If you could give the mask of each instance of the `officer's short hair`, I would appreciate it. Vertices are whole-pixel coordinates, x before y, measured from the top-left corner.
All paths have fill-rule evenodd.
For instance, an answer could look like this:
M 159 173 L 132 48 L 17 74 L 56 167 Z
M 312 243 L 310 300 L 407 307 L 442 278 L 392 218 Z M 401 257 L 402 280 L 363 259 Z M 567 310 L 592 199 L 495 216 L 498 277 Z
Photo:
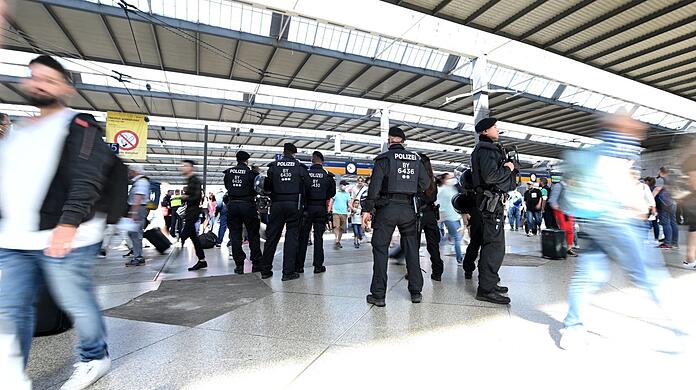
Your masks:
M 192 160 L 188 159 L 184 159 L 183 161 L 182 159 L 182 163 L 189 164 L 193 167 L 195 167 L 195 162 Z

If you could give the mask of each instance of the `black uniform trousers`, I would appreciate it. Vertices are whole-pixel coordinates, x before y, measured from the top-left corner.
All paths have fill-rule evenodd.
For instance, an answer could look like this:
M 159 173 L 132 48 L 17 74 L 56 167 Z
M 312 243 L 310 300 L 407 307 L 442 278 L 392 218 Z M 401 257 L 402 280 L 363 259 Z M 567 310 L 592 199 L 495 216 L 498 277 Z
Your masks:
M 313 267 L 322 267 L 324 263 L 323 237 L 326 227 L 327 210 L 326 203 L 324 200 L 323 204 L 309 204 L 304 211 L 300 227 L 299 240 L 299 246 L 295 270 L 298 271 L 304 267 L 310 231 L 314 229 Z
M 205 260 L 205 254 L 200 241 L 198 233 L 196 230 L 195 226 L 198 219 L 198 215 L 197 214 L 193 215 L 186 215 L 183 222 L 183 226 L 182 230 L 180 234 L 180 238 L 183 244 L 187 238 L 190 238 L 194 246 L 195 252 L 198 259 L 202 261 Z
M 481 250 L 479 264 L 479 281 L 478 292 L 483 293 L 488 293 L 494 291 L 500 280 L 498 273 L 504 259 L 505 249 L 504 212 L 503 213 L 502 204 L 496 212 L 492 213 L 485 211 L 481 212 L 482 218 L 482 233 Z
M 242 248 L 242 238 L 243 224 L 246 228 L 249 241 L 250 253 L 250 257 L 252 264 L 252 272 L 258 272 L 261 267 L 261 262 L 262 256 L 260 244 L 260 222 L 256 206 L 252 200 L 231 200 L 228 204 L 227 224 L 230 230 L 230 244 L 233 258 L 236 266 L 240 267 L 243 266 L 246 256 Z
M 425 233 L 426 244 L 426 248 L 430 256 L 432 272 L 433 275 L 442 275 L 444 269 L 444 265 L 439 248 L 441 236 L 438 224 L 439 215 L 437 214 L 435 209 L 429 208 L 422 209 L 422 215 L 420 223 L 420 227 L 421 227 L 418 238 L 418 242 L 420 245 L 420 238 L 422 233 Z
M 476 268 L 476 264 L 475 262 L 479 254 L 479 251 L 481 247 L 483 236 L 483 224 L 481 211 L 476 207 L 472 207 L 469 211 L 470 218 L 469 223 L 470 241 L 467 247 L 465 256 L 463 262 L 463 269 L 467 272 L 473 272 Z
M 302 213 L 302 209 L 298 207 L 298 201 L 276 201 L 271 204 L 269 223 L 266 232 L 266 239 L 262 259 L 261 272 L 267 273 L 272 271 L 275 252 L 283 231 L 283 227 L 286 227 L 286 232 L 283 250 L 283 275 L 289 275 L 296 272 L 296 261 L 298 252 L 299 232 L 299 226 Z
M 403 243 L 408 275 L 408 288 L 411 293 L 418 293 L 422 292 L 423 281 L 418 252 L 419 247 L 417 225 L 417 219 L 412 203 L 401 203 L 391 200 L 387 205 L 377 209 L 373 224 L 373 233 L 371 241 L 373 252 L 373 276 L 370 290 L 372 295 L 378 298 L 385 298 L 387 283 L 388 254 L 389 246 L 395 227 L 399 228 Z
M 442 275 L 444 269 L 444 265 L 439 248 L 441 235 L 438 224 L 438 216 L 434 209 L 428 208 L 422 210 L 422 215 L 420 223 L 420 229 L 418 237 L 418 245 L 421 241 L 421 235 L 425 232 L 426 244 L 426 248 L 430 256 L 432 273 L 434 275 Z M 402 234 L 400 244 L 401 248 L 404 248 L 404 238 Z

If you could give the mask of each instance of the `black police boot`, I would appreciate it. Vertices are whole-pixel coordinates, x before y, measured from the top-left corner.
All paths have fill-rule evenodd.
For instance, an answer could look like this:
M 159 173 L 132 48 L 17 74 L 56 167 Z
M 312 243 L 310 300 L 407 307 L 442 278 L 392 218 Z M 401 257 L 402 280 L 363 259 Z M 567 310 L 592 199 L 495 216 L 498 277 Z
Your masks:
M 288 281 L 296 279 L 299 279 L 300 277 L 299 273 L 296 272 L 291 274 L 285 275 L 283 275 L 281 279 L 283 281 Z
M 200 260 L 192 267 L 188 268 L 188 271 L 195 271 L 201 269 L 207 268 L 207 262 L 204 260 Z
M 508 287 L 504 286 L 496 286 L 494 290 L 496 292 L 500 294 L 503 294 L 508 293 L 509 290 Z
M 234 272 L 236 274 L 244 274 L 244 267 L 243 265 L 239 265 L 235 267 Z
M 510 298 L 506 297 L 495 291 L 490 292 L 486 293 L 481 292 L 477 292 L 476 296 L 476 300 L 490 302 L 496 304 L 505 305 L 510 304 L 511 301 Z
M 420 293 L 411 293 L 411 299 L 412 303 L 421 303 L 422 301 L 422 294 Z
M 267 279 L 272 277 L 273 276 L 273 272 L 271 271 L 265 272 L 261 271 L 261 278 L 263 279 Z
M 442 274 L 431 274 L 431 279 L 435 281 L 441 281 L 442 276 L 440 275 Z
M 304 273 L 304 268 L 300 268 L 296 270 L 296 273 Z
M 326 272 L 326 267 L 324 266 L 320 266 L 316 267 L 315 265 L 314 269 L 314 273 L 317 274 Z
M 253 273 L 262 272 L 261 269 L 261 267 L 257 265 L 253 264 L 252 263 L 252 268 L 251 272 Z
M 383 298 L 378 298 L 371 294 L 370 294 L 366 296 L 366 300 L 368 304 L 370 304 L 374 305 L 378 307 L 384 307 L 386 306 L 385 299 Z
M 465 279 L 470 280 L 473 278 L 473 272 L 469 271 L 465 271 Z

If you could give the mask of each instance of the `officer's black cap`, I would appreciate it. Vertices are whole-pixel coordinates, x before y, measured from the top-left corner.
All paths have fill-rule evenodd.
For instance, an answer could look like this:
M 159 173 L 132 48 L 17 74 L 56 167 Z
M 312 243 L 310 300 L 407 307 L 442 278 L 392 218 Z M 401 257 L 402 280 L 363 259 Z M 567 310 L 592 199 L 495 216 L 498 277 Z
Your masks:
M 490 128 L 496 124 L 497 120 L 496 118 L 485 118 L 481 120 L 475 125 L 475 129 L 476 133 L 480 133 Z
M 423 162 L 427 162 L 431 160 L 430 159 L 425 153 L 420 152 L 418 154 Z
M 297 149 L 295 145 L 292 143 L 285 143 L 284 146 L 284 153 L 288 153 L 295 154 L 297 153 Z
M 389 128 L 388 136 L 394 137 L 398 137 L 405 141 L 406 140 L 406 136 L 404 132 L 400 127 L 396 126 Z
M 236 158 L 238 162 L 241 162 L 248 161 L 250 157 L 250 154 L 242 150 L 241 150 L 236 153 Z
M 348 181 L 346 180 L 342 180 L 338 183 L 341 185 L 348 185 Z
M 325 161 L 324 157 L 322 153 L 318 151 L 314 151 L 312 155 L 314 159 L 315 158 L 321 160 L 323 162 Z

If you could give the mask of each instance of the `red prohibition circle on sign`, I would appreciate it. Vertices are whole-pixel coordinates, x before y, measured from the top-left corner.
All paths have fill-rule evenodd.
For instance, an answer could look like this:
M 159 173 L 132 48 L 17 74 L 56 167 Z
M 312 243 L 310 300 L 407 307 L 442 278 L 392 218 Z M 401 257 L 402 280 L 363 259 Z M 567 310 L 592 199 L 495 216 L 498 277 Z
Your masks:
M 139 142 L 139 138 L 137 134 L 130 130 L 122 130 L 116 134 L 115 138 L 115 142 L 118 143 L 120 149 L 124 151 L 128 151 L 132 150 L 136 148 Z

